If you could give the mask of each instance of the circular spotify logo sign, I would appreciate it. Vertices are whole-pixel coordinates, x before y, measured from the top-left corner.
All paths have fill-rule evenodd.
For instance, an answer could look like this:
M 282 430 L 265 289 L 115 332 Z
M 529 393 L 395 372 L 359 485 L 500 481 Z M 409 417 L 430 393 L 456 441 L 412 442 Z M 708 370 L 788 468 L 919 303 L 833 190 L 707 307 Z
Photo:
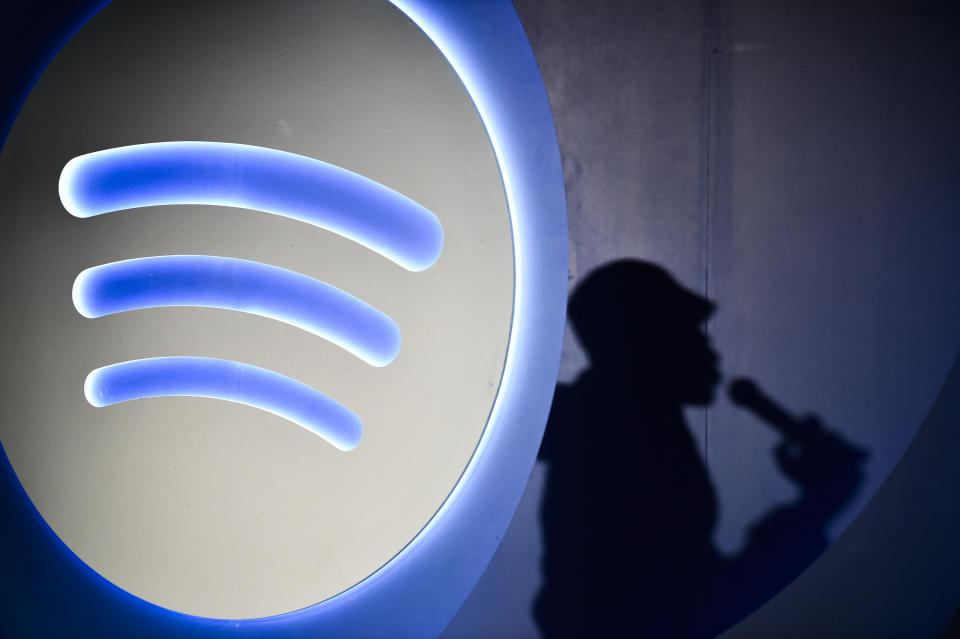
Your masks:
M 141 3 L 116 0 L 86 23 L 53 60 L 22 109 L 0 157 L 0 209 L 4 218 L 0 320 L 3 323 L 5 401 L 0 408 L 0 440 L 20 485 L 56 537 L 90 569 L 127 594 L 159 607 L 206 619 L 259 619 L 309 608 L 359 590 L 419 545 L 425 545 L 476 473 L 477 496 L 464 498 L 504 501 L 493 507 L 504 528 L 530 468 L 558 359 L 565 277 L 565 216 L 550 122 L 545 141 L 525 140 L 528 149 L 496 137 L 509 121 L 496 111 L 504 96 L 490 95 L 452 26 L 411 2 Z M 508 456 L 517 485 L 499 497 L 482 497 L 483 457 L 499 455 L 497 423 L 515 378 L 537 387 L 529 392 L 533 421 Z M 536 192 L 508 172 L 524 153 L 549 158 Z M 551 232 L 534 240 L 517 216 L 539 206 Z M 541 340 L 537 364 L 524 366 L 525 342 Z M 524 295 L 540 307 L 526 320 Z

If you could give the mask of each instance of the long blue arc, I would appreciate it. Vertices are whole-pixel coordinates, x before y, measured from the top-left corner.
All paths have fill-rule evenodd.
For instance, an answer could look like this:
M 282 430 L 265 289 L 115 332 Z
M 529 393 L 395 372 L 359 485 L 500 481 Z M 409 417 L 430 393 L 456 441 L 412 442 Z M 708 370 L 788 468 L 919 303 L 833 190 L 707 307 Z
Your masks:
M 262 263 L 226 257 L 195 255 L 174 255 L 140 258 L 111 263 L 86 269 L 77 276 L 73 286 L 73 303 L 82 316 L 93 318 L 138 309 L 177 306 L 210 307 L 246 312 L 277 320 L 300 328 L 332 342 L 374 366 L 381 367 L 390 364 L 397 357 L 402 340 L 399 328 L 391 318 L 368 304 L 328 284 L 296 272 Z
M 421 271 L 434 264 L 443 249 L 443 228 L 435 215 L 417 202 L 381 184 L 340 167 L 300 155 L 262 147 L 228 143 L 204 142 L 161 142 L 108 149 L 76 157 L 65 165 L 58 184 L 61 201 L 70 214 L 83 218 L 137 207 L 184 204 L 215 205 L 254 209 L 303 221 L 347 237 L 381 254 L 410 271 Z
M 123 362 L 96 369 L 89 373 L 83 386 L 87 401 L 96 408 L 137 399 L 176 396 L 201 397 L 231 401 L 254 407 L 278 415 L 320 436 L 340 450 L 349 451 L 358 445 L 362 437 L 362 423 L 355 414 L 334 400 L 307 385 L 272 371 L 235 361 L 198 357 L 161 357 Z

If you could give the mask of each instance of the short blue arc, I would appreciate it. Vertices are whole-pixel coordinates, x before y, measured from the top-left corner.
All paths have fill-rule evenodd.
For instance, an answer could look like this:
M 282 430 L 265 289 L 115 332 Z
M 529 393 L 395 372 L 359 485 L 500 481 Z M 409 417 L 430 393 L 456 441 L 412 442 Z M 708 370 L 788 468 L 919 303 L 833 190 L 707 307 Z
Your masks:
M 127 146 L 103 150 L 73 158 L 65 166 L 59 179 L 59 194 L 64 207 L 74 216 L 84 218 L 121 210 L 160 205 L 214 205 L 254 209 L 310 223 L 355 241 L 412 271 L 423 271 L 435 263 L 443 250 L 444 236 L 440 221 L 431 211 L 411 199 L 379 183 L 345 169 L 308 157 L 268 148 L 233 143 L 178 141 Z
M 307 385 L 275 372 L 240 362 L 205 357 L 160 357 L 123 362 L 96 369 L 89 373 L 83 386 L 87 401 L 96 408 L 138 399 L 176 396 L 209 398 L 230 401 L 261 409 L 286 419 L 321 437 L 340 450 L 347 451 L 354 449 L 362 439 L 362 423 L 355 414 L 334 400 Z
M 251 313 L 290 324 L 330 341 L 374 366 L 381 367 L 393 362 L 400 350 L 402 339 L 400 329 L 390 317 L 365 302 L 335 287 L 297 272 L 257 262 L 227 257 L 196 255 L 167 255 L 126 260 L 88 268 L 78 275 L 73 286 L 73 301 L 77 310 L 86 317 L 94 318 L 132 310 L 162 307 L 183 306 L 218 308 Z

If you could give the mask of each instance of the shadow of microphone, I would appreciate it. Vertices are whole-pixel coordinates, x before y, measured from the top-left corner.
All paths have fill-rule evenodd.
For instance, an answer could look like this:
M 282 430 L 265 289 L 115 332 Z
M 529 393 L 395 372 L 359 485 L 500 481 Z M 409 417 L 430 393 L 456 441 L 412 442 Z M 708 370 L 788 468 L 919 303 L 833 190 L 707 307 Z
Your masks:
M 800 441 L 807 440 L 815 436 L 821 428 L 816 418 L 798 419 L 765 393 L 751 380 L 744 378 L 737 378 L 732 381 L 728 388 L 728 395 L 733 403 L 748 410 L 767 423 L 789 440 Z
M 829 448 L 838 454 L 842 451 L 844 457 L 854 464 L 858 464 L 868 457 L 868 452 L 845 441 L 839 436 L 825 429 L 816 417 L 797 418 L 789 412 L 758 387 L 753 381 L 745 378 L 735 378 L 728 387 L 728 395 L 733 403 L 751 412 L 773 428 L 787 440 L 787 447 L 783 453 L 789 457 L 797 457 L 804 447 L 815 446 L 822 448 L 830 442 Z

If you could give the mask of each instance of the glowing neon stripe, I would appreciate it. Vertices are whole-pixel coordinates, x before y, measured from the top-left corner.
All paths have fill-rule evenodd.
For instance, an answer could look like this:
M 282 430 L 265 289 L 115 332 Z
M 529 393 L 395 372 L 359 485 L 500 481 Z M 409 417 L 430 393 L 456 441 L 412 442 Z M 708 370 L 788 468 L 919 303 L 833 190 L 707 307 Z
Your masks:
M 197 255 L 181 255 L 139 258 L 102 265 L 87 269 L 79 274 L 73 285 L 73 304 L 83 316 L 93 318 L 138 309 L 177 306 L 208 307 L 246 312 L 277 320 L 300 328 L 332 342 L 374 366 L 386 366 L 396 358 L 401 346 L 401 332 L 391 318 L 368 304 L 328 284 L 296 272 L 261 263 L 233 258 Z
M 320 436 L 340 450 L 349 451 L 357 446 L 362 436 L 362 424 L 357 416 L 337 402 L 303 383 L 265 369 L 229 360 L 197 357 L 162 357 L 124 362 L 92 370 L 84 382 L 84 392 L 87 400 L 92 406 L 101 407 L 137 399 L 177 396 L 212 398 L 240 403 L 278 415 Z
M 58 190 L 64 207 L 75 217 L 89 217 L 120 210 L 150 206 L 183 204 L 227 206 L 259 210 L 306 222 L 354 240 L 411 271 L 422 271 L 436 262 L 442 250 L 444 237 L 440 222 L 433 213 L 407 197 L 383 185 L 342 168 L 318 160 L 283 151 L 247 145 L 209 142 L 165 142 L 114 148 L 76 157 L 68 162 L 61 173 Z

